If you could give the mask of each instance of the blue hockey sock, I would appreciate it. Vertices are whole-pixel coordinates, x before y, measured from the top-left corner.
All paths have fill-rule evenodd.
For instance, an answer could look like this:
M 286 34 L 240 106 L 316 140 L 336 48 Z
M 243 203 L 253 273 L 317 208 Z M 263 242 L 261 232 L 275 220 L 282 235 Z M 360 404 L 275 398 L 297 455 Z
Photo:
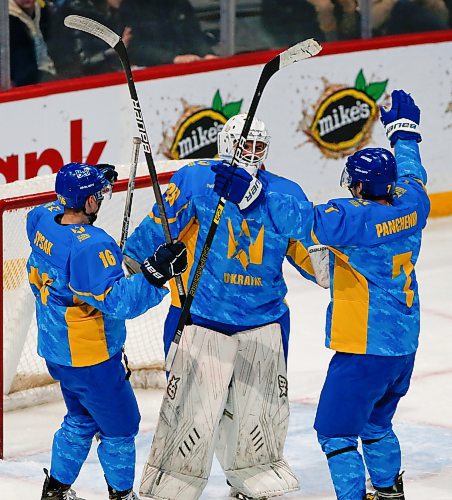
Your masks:
M 136 452 L 135 449 L 135 434 L 127 437 L 106 437 L 100 433 L 100 443 L 97 450 L 99 459 L 102 465 L 108 485 L 117 491 L 130 490 L 133 486 L 135 471 Z
M 90 416 L 80 415 L 66 415 L 60 429 L 55 433 L 52 448 L 52 453 L 51 476 L 64 484 L 69 485 L 73 484 L 78 475 L 83 464 L 89 452 L 93 438 L 98 429 L 97 425 Z
M 357 449 L 357 437 L 338 437 L 330 438 L 322 435 L 318 435 L 318 440 L 327 456 L 330 473 L 338 500 L 362 500 L 365 494 L 365 473 L 364 464 L 361 456 Z
M 373 485 L 376 487 L 389 487 L 394 485 L 395 479 L 398 475 L 401 467 L 401 451 L 398 439 L 391 428 L 382 438 L 366 439 L 362 437 L 363 450 L 365 462 Z

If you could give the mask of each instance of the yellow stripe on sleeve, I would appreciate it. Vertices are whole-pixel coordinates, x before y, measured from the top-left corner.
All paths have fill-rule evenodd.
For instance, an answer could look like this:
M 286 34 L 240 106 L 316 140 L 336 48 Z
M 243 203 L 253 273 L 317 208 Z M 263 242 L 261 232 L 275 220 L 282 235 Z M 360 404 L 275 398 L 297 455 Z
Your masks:
M 184 290 L 188 291 L 188 282 L 191 270 L 194 263 L 194 259 L 197 240 L 199 232 L 199 224 L 195 218 L 192 218 L 183 231 L 179 235 L 177 239 L 185 243 L 187 250 L 187 255 L 188 265 L 186 270 L 182 275 L 182 279 L 184 286 Z M 176 307 L 181 307 L 180 301 L 175 279 L 170 279 L 169 283 L 171 291 L 171 304 Z
M 76 294 L 80 296 L 91 296 L 96 300 L 101 301 L 105 300 L 105 299 L 108 294 L 112 289 L 112 287 L 109 287 L 103 294 L 97 295 L 92 294 L 94 293 L 86 292 L 81 292 L 76 290 L 72 287 L 70 283 L 68 284 L 69 288 Z
M 168 218 L 168 223 L 170 224 L 176 222 L 178 216 L 181 212 L 187 208 L 190 202 L 188 202 L 183 206 L 179 209 L 173 218 Z M 154 222 L 158 224 L 162 224 L 161 218 L 157 216 L 151 211 L 148 215 Z
M 365 277 L 361 274 L 348 263 L 348 256 L 333 248 L 329 247 L 335 255 L 333 290 L 333 305 L 331 323 L 331 336 L 330 349 L 342 352 L 362 354 L 366 353 L 367 345 L 368 318 L 369 308 L 369 294 L 368 283 Z
M 307 250 L 301 242 L 297 240 L 290 239 L 286 255 L 292 258 L 295 263 L 307 273 L 311 275 L 311 276 L 315 276 L 315 274 L 309 254 Z

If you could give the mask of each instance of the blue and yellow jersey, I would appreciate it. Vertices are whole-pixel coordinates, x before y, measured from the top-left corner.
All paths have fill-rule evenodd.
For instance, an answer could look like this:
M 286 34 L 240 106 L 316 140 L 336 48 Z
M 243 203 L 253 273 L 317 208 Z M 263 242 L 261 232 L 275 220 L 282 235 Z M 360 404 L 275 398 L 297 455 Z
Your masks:
M 255 208 L 249 216 L 265 219 L 271 216 L 285 237 L 299 238 L 307 246 L 316 243 L 328 244 L 330 251 L 331 301 L 327 310 L 326 346 L 340 352 L 382 355 L 405 355 L 417 350 L 419 331 L 419 305 L 418 288 L 414 269 L 420 250 L 422 231 L 426 224 L 430 206 L 425 187 L 427 176 L 421 162 L 417 142 L 398 140 L 395 150 L 398 172 L 394 201 L 392 205 L 382 205 L 372 201 L 353 198 L 331 200 L 325 204 L 315 206 L 301 198 L 267 192 L 267 203 Z
M 152 287 L 141 274 L 128 279 L 124 277 L 121 265 L 123 256 L 116 242 L 102 229 L 88 225 L 60 225 L 54 218 L 63 215 L 63 208 L 57 201 L 34 208 L 29 213 L 27 219 L 27 232 L 31 248 L 31 253 L 27 265 L 29 281 L 36 300 L 38 331 L 38 354 L 44 358 L 57 364 L 77 367 L 97 364 L 108 359 L 120 350 L 125 340 L 125 319 L 136 317 L 161 301 L 168 290 Z
M 251 327 L 271 322 L 281 317 L 288 310 L 284 300 L 287 290 L 283 277 L 282 266 L 285 256 L 308 279 L 314 280 L 314 273 L 306 249 L 300 242 L 286 238 L 281 238 L 275 225 L 270 218 L 260 221 L 243 216 L 234 204 L 226 203 L 191 309 L 193 314 L 219 323 Z M 187 247 L 189 266 L 182 278 L 186 289 L 199 257 L 219 199 L 213 190 L 214 174 L 210 167 L 213 161 L 197 161 L 183 167 L 174 174 L 163 196 L 172 236 L 184 242 Z M 165 240 L 157 206 L 154 206 L 150 213 L 129 237 L 125 247 L 125 254 L 140 262 Z M 265 171 L 260 171 L 259 175 L 267 185 L 267 189 L 290 194 L 301 199 L 307 199 L 300 187 L 293 182 Z M 172 283 L 172 304 L 180 308 L 177 291 Z

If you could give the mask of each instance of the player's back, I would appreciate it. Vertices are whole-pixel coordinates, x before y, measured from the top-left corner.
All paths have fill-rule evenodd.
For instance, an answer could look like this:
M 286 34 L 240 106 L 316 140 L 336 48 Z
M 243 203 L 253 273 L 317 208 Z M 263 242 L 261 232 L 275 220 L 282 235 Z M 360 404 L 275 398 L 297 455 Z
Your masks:
M 27 219 L 27 232 L 31 248 L 31 253 L 27 263 L 30 285 L 35 296 L 38 327 L 38 353 L 47 359 L 59 364 L 73 366 L 85 366 L 98 363 L 107 359 L 121 348 L 125 337 L 125 322 L 104 316 L 100 311 L 81 300 L 70 288 L 70 273 L 71 255 L 80 245 L 91 245 L 93 241 L 104 240 L 110 242 L 111 238 L 101 229 L 88 225 L 61 225 L 54 218 L 63 215 L 63 207 L 57 202 L 52 202 L 35 208 L 29 212 Z
M 318 230 L 320 241 L 330 244 L 333 256 L 330 267 L 333 283 L 333 294 L 327 317 L 327 345 L 338 351 L 385 355 L 400 355 L 414 352 L 418 346 L 419 326 L 419 302 L 417 282 L 414 268 L 420 251 L 422 234 L 429 211 L 429 200 L 421 181 L 413 177 L 408 176 L 398 179 L 393 203 L 388 206 L 368 200 L 347 199 L 330 202 L 327 206 L 344 212 L 341 219 L 345 224 L 338 223 L 328 228 L 329 237 Z M 329 216 L 322 213 L 321 218 L 325 221 Z
M 327 203 L 315 206 L 296 196 L 285 196 L 267 191 L 266 205 L 257 206 L 251 215 L 258 219 L 269 214 L 278 225 L 280 233 L 303 242 L 306 247 L 318 243 L 330 246 L 332 257 L 330 262 L 331 288 L 331 301 L 328 309 L 326 330 L 328 347 L 344 352 L 386 355 L 400 355 L 414 352 L 417 346 L 419 331 L 419 303 L 414 268 L 419 254 L 422 230 L 425 226 L 430 207 L 429 201 L 424 185 L 427 179 L 426 172 L 421 162 L 416 141 L 398 141 L 396 148 L 398 178 L 392 203 L 388 204 L 361 198 L 344 198 L 331 200 Z

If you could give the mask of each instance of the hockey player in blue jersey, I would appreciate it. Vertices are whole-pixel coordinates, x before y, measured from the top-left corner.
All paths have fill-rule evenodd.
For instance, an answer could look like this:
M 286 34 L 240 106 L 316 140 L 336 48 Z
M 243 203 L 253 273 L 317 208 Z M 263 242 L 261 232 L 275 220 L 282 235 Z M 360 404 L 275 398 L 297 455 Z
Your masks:
M 133 491 L 135 460 L 135 436 L 138 431 L 140 416 L 135 397 L 122 363 L 122 349 L 126 335 L 125 320 L 139 315 L 159 303 L 168 291 L 162 287 L 166 280 L 186 269 L 186 250 L 182 243 L 161 246 L 151 257 L 143 259 L 142 274 L 126 279 L 122 270 L 122 254 L 116 242 L 103 230 L 93 226 L 103 200 L 110 197 L 116 173 L 111 165 L 92 166 L 80 163 L 71 163 L 62 167 L 57 175 L 55 189 L 59 200 L 35 208 L 28 213 L 27 230 L 31 251 L 27 266 L 30 285 L 35 296 L 38 331 L 38 352 L 45 360 L 50 374 L 59 383 L 68 410 L 61 427 L 54 436 L 50 476 L 47 471 L 41 499 L 74 500 L 78 498 L 71 488 L 89 452 L 94 434 L 99 436 L 98 454 L 106 479 L 110 499 L 132 500 L 138 498 Z
M 268 188 L 248 209 L 248 216 L 261 220 L 272 218 L 282 236 L 300 239 L 307 246 L 320 243 L 328 245 L 330 258 L 329 262 L 331 301 L 327 311 L 326 346 L 336 351 L 331 361 L 321 394 L 314 425 L 322 448 L 326 455 L 337 497 L 341 500 L 384 499 L 404 499 L 400 447 L 392 426 L 392 419 L 400 399 L 408 390 L 418 344 L 420 311 L 417 282 L 414 269 L 420 250 L 422 231 L 425 226 L 430 207 L 425 187 L 427 175 L 421 163 L 418 146 L 421 139 L 419 131 L 420 112 L 411 96 L 401 90 L 392 92 L 392 106 L 390 110 L 381 109 L 381 118 L 395 153 L 379 148 L 366 148 L 348 157 L 340 184 L 349 189 L 354 198 L 332 200 L 325 204 L 315 206 L 299 197 L 277 193 Z M 240 203 L 252 180 L 243 171 L 234 172 L 226 166 L 217 166 L 215 190 L 228 199 Z M 366 495 L 364 462 L 357 448 L 360 437 L 365 461 L 375 491 Z
M 275 351 L 273 361 L 267 360 L 266 370 L 270 370 L 277 359 L 280 371 L 269 372 L 267 400 L 258 383 L 258 374 L 248 370 L 252 363 L 248 360 L 241 377 L 250 376 L 242 400 L 235 400 L 235 389 L 229 391 L 228 406 L 221 421 L 217 446 L 217 455 L 232 487 L 232 495 L 247 495 L 254 498 L 278 495 L 298 488 L 298 483 L 281 455 L 287 429 L 288 403 L 286 387 L 278 389 L 276 384 L 286 384 L 285 358 L 289 335 L 289 310 L 284 298 L 287 291 L 283 276 L 282 265 L 286 257 L 304 277 L 315 281 L 314 273 L 307 250 L 300 242 L 290 238 L 281 238 L 271 220 L 256 221 L 243 216 L 234 204 L 227 203 L 191 308 L 191 318 L 195 325 L 239 339 L 239 334 L 272 325 L 278 330 L 274 347 Z M 214 173 L 210 168 L 219 160 L 193 161 L 175 173 L 168 186 L 164 198 L 172 235 L 187 244 L 189 268 L 183 277 L 186 290 L 193 277 L 196 262 L 199 258 L 218 200 L 213 190 Z M 307 199 L 297 184 L 261 168 L 267 155 L 270 138 L 263 122 L 255 118 L 252 124 L 241 165 L 253 178 L 257 177 L 277 192 L 289 194 L 299 199 Z M 164 240 L 158 209 L 155 205 L 149 215 L 129 237 L 124 250 L 126 263 L 133 269 L 149 251 Z M 218 149 L 220 157 L 230 161 L 244 124 L 246 115 L 238 115 L 231 118 L 218 135 Z M 181 310 L 178 296 L 173 289 L 172 304 L 164 327 L 164 346 L 167 353 L 175 332 Z M 189 500 L 196 497 L 205 485 L 204 479 L 195 492 L 177 496 L 177 486 L 163 493 L 142 484 L 141 495 Z M 166 474 L 173 466 L 175 476 L 193 485 L 194 467 L 187 471 L 184 464 L 165 463 Z M 254 448 L 252 431 L 255 426 L 254 432 L 262 436 L 262 449 L 254 455 L 245 451 Z M 241 417 L 240 412 L 251 402 L 253 398 L 253 418 Z M 216 431 L 214 427 L 215 434 L 208 434 L 204 446 L 207 451 L 215 446 Z M 184 422 L 178 422 L 161 434 L 180 436 L 177 430 Z M 257 352 L 250 347 L 249 353 L 255 352 L 254 369 L 262 365 L 260 345 Z M 234 413 L 234 423 L 240 426 L 231 435 L 225 428 Z M 197 473 L 206 480 L 211 464 L 206 462 Z M 260 340 L 273 338 L 259 330 L 258 345 Z M 233 380 L 238 381 L 239 366 L 236 361 Z M 197 455 L 195 449 L 187 455 L 187 462 Z M 180 387 L 179 392 L 190 394 L 189 388 Z M 281 394 L 279 401 L 270 399 L 273 394 Z M 172 449 L 166 441 L 160 448 Z M 151 455 L 158 445 L 155 437 Z M 203 430 L 209 431 L 208 424 L 202 423 Z M 273 404 L 281 404 L 280 411 L 274 408 Z M 227 450 L 230 455 L 226 458 L 221 450 Z M 197 340 L 203 338 L 198 329 Z M 206 394 L 204 401 L 214 398 Z M 235 410 L 231 408 L 233 399 L 236 405 Z M 266 483 L 264 470 L 269 473 Z M 227 393 L 229 381 L 225 377 Z M 214 413 L 210 407 L 205 413 Z M 248 335 L 248 339 L 255 338 L 253 334 Z M 261 379 L 266 380 L 263 371 Z M 273 410 L 273 416 L 266 415 Z

